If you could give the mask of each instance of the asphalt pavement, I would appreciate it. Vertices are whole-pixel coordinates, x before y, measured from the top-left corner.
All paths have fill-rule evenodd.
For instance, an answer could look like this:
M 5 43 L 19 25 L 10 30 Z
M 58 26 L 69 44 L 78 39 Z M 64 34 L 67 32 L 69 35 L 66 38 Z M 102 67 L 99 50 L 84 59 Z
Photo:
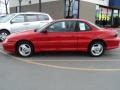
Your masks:
M 116 49 L 114 50 L 108 51 L 101 57 L 93 58 L 95 57 L 90 57 L 84 53 L 75 52 L 71 52 L 59 53 L 55 52 L 47 53 L 49 52 L 40 53 L 28 58 L 24 58 L 9 54 L 9 53 L 4 52 L 0 44 L 0 90 L 119 90 L 120 88 L 119 84 L 120 82 L 120 49 Z
M 113 71 L 96 71 L 92 70 L 92 69 L 87 71 L 85 70 L 77 70 L 57 68 L 52 67 L 48 67 L 41 65 L 34 64 L 20 61 L 12 57 L 5 54 L 0 53 L 0 90 L 118 90 L 120 89 L 119 82 L 120 84 L 120 80 L 119 75 L 120 77 L 120 72 L 119 70 Z

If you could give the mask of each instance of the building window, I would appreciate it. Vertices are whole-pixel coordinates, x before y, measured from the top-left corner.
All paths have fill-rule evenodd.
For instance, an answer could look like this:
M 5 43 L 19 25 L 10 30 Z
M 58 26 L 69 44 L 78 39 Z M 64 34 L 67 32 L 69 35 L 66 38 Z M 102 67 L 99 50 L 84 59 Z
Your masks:
M 79 18 L 79 2 L 81 1 L 77 0 L 65 0 L 65 18 Z
M 102 27 L 107 27 L 105 26 L 109 27 L 107 26 L 112 27 L 110 26 L 114 27 L 118 27 L 120 24 L 120 10 L 116 8 L 102 6 L 96 5 L 96 24 Z
M 102 27 L 111 25 L 111 21 L 112 15 L 111 17 L 112 11 L 112 9 L 107 7 L 103 7 L 98 5 L 96 5 L 96 24 Z

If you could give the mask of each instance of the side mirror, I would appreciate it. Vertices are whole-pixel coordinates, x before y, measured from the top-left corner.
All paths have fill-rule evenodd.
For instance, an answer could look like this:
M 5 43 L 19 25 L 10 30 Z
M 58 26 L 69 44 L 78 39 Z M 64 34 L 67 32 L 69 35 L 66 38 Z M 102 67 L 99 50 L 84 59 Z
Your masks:
M 42 30 L 41 33 L 47 33 L 47 30 Z
M 12 21 L 10 21 L 11 24 L 16 23 L 13 19 Z

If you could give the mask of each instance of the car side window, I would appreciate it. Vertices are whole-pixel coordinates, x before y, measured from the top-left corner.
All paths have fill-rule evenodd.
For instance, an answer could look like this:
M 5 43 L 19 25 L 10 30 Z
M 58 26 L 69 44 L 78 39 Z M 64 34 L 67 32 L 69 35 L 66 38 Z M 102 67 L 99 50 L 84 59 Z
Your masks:
M 74 32 L 75 24 L 75 22 L 67 21 L 60 21 L 58 22 L 57 22 L 48 27 L 47 30 L 49 32 Z
M 78 30 L 76 31 L 89 31 L 91 29 L 89 25 L 84 22 L 78 22 L 77 26 L 78 28 L 77 27 Z
M 38 21 L 37 15 L 33 14 L 29 14 L 25 15 L 25 21 L 27 22 L 31 22 Z
M 19 15 L 17 16 L 13 19 L 10 21 L 13 23 L 21 23 L 25 21 L 24 16 L 25 15 Z
M 47 15 L 43 15 L 42 14 L 38 15 L 39 22 L 40 21 L 49 20 L 49 17 Z

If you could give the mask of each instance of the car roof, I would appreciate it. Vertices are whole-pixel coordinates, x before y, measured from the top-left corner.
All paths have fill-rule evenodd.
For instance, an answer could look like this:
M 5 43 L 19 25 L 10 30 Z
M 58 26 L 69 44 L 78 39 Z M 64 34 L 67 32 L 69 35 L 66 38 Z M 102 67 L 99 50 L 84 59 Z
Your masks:
M 44 14 L 49 15 L 47 13 L 41 12 L 21 12 L 19 13 L 13 13 L 16 14 Z
M 53 21 L 81 21 L 88 22 L 88 21 L 83 19 L 77 18 L 79 19 L 58 19 Z

